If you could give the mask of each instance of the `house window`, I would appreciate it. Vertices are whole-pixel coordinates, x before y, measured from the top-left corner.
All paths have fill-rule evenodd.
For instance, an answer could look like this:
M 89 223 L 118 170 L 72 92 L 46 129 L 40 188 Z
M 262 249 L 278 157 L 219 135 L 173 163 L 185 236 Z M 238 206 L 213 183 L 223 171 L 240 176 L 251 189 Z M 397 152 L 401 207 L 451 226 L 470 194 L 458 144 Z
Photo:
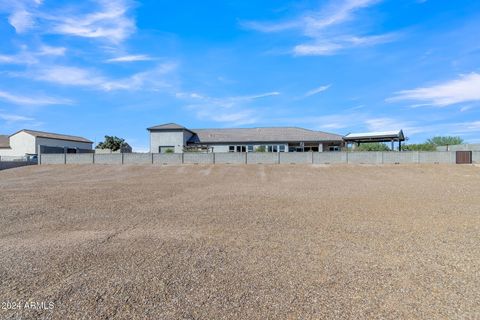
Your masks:
M 279 145 L 279 152 L 285 152 L 285 145 Z
M 340 147 L 338 146 L 330 146 L 329 149 L 329 151 L 340 151 Z
M 247 152 L 253 152 L 254 150 L 254 146 L 252 145 L 248 145 L 247 148 Z
M 236 152 L 246 152 L 246 146 L 236 146 Z
M 229 152 L 235 152 L 235 146 L 229 146 Z

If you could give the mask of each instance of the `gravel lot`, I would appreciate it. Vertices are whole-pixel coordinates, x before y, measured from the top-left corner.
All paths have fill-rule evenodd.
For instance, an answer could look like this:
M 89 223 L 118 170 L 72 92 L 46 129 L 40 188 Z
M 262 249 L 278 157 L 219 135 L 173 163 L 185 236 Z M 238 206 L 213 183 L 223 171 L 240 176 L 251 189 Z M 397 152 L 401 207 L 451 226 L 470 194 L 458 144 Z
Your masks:
M 480 319 L 480 167 L 431 165 L 419 166 L 307 166 L 300 165 L 200 166 L 163 167 L 146 166 L 35 166 L 0 171 L 0 319 L 323 319 Z M 12 311 L 12 303 L 20 302 L 20 307 Z M 25 302 L 37 304 L 26 309 Z

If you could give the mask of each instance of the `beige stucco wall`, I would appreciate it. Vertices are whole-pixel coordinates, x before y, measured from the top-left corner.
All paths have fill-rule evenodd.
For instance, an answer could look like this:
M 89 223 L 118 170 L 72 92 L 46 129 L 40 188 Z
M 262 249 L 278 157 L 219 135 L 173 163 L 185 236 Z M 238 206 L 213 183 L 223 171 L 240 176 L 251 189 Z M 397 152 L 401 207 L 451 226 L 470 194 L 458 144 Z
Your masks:
M 169 131 L 165 130 L 160 131 L 150 131 L 150 153 L 159 153 L 159 146 L 173 146 L 175 153 L 182 153 L 187 140 L 191 137 L 191 133 L 187 131 L 173 130 Z
M 19 156 L 21 157 L 26 155 L 24 154 L 35 154 L 36 152 L 35 137 L 27 133 L 23 132 L 18 132 L 18 133 L 10 137 L 10 149 L 0 149 L 0 156 Z
M 10 149 L 0 149 L 0 156 L 18 157 L 22 157 L 28 154 L 37 154 L 40 149 L 40 145 L 55 147 L 61 147 L 85 149 L 91 149 L 93 144 L 89 143 L 70 141 L 55 139 L 36 137 L 28 133 L 22 131 L 15 134 L 10 137 Z

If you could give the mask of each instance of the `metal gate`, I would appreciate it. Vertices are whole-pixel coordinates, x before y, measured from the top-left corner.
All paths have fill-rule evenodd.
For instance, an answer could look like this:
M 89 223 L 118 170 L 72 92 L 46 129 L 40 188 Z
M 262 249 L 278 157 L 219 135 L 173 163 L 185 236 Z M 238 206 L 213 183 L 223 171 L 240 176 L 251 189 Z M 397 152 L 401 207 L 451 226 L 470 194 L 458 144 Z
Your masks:
M 472 164 L 472 151 L 457 151 L 456 154 L 456 163 L 459 164 Z

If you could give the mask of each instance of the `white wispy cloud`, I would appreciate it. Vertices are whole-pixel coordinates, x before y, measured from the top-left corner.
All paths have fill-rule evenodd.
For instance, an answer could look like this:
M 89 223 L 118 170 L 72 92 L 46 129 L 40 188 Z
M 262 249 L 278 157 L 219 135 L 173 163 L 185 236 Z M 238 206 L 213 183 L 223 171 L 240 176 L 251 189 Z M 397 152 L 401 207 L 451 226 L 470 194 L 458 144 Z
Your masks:
M 33 18 L 31 14 L 27 11 L 25 10 L 18 10 L 11 14 L 8 19 L 9 23 L 14 27 L 17 33 L 23 33 L 32 28 L 34 24 Z
M 253 124 L 259 121 L 259 112 L 250 105 L 257 100 L 280 95 L 280 92 L 274 91 L 264 93 L 248 95 L 225 97 L 219 98 L 193 92 L 189 93 L 183 92 L 176 93 L 177 98 L 190 102 L 186 107 L 189 110 L 194 111 L 197 117 L 204 120 L 208 120 L 235 126 Z
M 42 3 L 42 1 L 36 0 L 2 0 L 0 3 L 0 11 L 6 12 L 8 17 L 7 19 L 8 23 L 14 28 L 16 32 L 20 34 L 28 31 L 35 27 L 36 21 L 35 13 L 37 9 Z
M 244 27 L 267 33 L 278 32 L 289 30 L 300 30 L 301 36 L 309 38 L 310 41 L 295 45 L 291 52 L 295 55 L 300 56 L 308 55 L 312 56 L 317 55 L 332 55 L 344 49 L 371 46 L 394 41 L 399 35 L 394 33 L 374 35 L 356 35 L 356 28 L 344 28 L 346 24 L 355 20 L 358 11 L 377 4 L 382 0 L 341 0 L 339 1 L 331 1 L 325 6 L 318 11 L 305 13 L 296 19 L 275 23 L 246 22 L 242 23 Z
M 466 75 L 462 75 L 457 79 L 449 81 L 436 85 L 408 90 L 399 91 L 392 97 L 386 100 L 389 102 L 406 101 L 413 101 L 420 102 L 424 105 L 443 107 L 456 104 L 470 102 L 476 102 L 480 101 L 480 74 L 476 73 L 471 73 Z
M 330 85 L 324 85 L 317 88 L 313 89 L 309 91 L 304 95 L 307 97 L 312 96 L 318 94 L 327 90 L 332 86 Z
M 34 29 L 42 33 L 49 33 L 88 38 L 96 38 L 115 43 L 120 43 L 134 33 L 136 29 L 135 19 L 128 13 L 131 7 L 133 2 L 129 0 L 99 0 L 84 2 L 86 3 L 79 2 L 74 6 L 65 6 L 47 10 L 42 7 L 43 1 L 37 0 L 2 0 L 5 2 L 0 4 L 0 10 L 8 13 L 8 21 L 15 29 L 17 33 L 25 33 Z
M 0 91 L 0 99 L 19 105 L 28 105 L 33 106 L 50 105 L 71 104 L 72 102 L 71 100 L 67 99 L 56 98 L 43 96 L 34 96 L 36 97 L 22 95 L 18 95 L 14 94 L 4 91 Z
M 0 113 L 0 119 L 1 119 L 7 122 L 18 122 L 31 121 L 36 120 L 32 118 L 20 115 Z
M 112 58 L 105 61 L 108 62 L 128 62 L 145 61 L 149 61 L 154 60 L 154 58 L 149 56 L 150 55 L 145 55 L 141 54 L 143 55 L 129 55 Z
M 39 58 L 46 56 L 63 56 L 68 48 L 62 47 L 55 47 L 41 44 L 41 46 L 35 49 L 31 50 L 26 46 L 22 46 L 21 50 L 18 53 L 9 55 L 0 54 L 0 64 L 30 65 L 40 63 Z
M 405 121 L 405 120 L 388 117 L 378 117 L 374 118 L 367 118 L 363 120 L 364 124 L 368 131 L 374 131 L 376 132 L 398 130 L 402 129 L 405 133 L 412 134 L 420 133 L 424 132 L 426 128 L 422 128 L 422 127 L 418 122 L 410 121 Z
M 42 45 L 39 49 L 35 54 L 37 55 L 44 56 L 63 56 L 67 50 L 67 48 L 63 47 L 55 47 L 46 45 Z
M 125 0 L 98 0 L 99 7 L 98 10 L 84 14 L 80 13 L 66 14 L 60 16 L 44 15 L 46 19 L 52 22 L 52 27 L 48 32 L 72 36 L 91 38 L 100 38 L 117 43 L 122 41 L 134 33 L 136 29 L 135 20 L 127 14 L 130 7 L 129 3 Z
M 121 90 L 139 90 L 143 89 L 154 90 L 159 90 L 172 86 L 165 78 L 169 74 L 173 72 L 177 67 L 176 63 L 169 62 L 161 64 L 150 70 L 136 73 L 128 77 L 116 79 L 109 78 L 95 69 L 56 65 L 43 67 L 25 72 L 9 73 L 12 76 L 22 77 L 39 81 L 43 81 L 60 85 L 86 87 L 96 90 L 110 91 Z

